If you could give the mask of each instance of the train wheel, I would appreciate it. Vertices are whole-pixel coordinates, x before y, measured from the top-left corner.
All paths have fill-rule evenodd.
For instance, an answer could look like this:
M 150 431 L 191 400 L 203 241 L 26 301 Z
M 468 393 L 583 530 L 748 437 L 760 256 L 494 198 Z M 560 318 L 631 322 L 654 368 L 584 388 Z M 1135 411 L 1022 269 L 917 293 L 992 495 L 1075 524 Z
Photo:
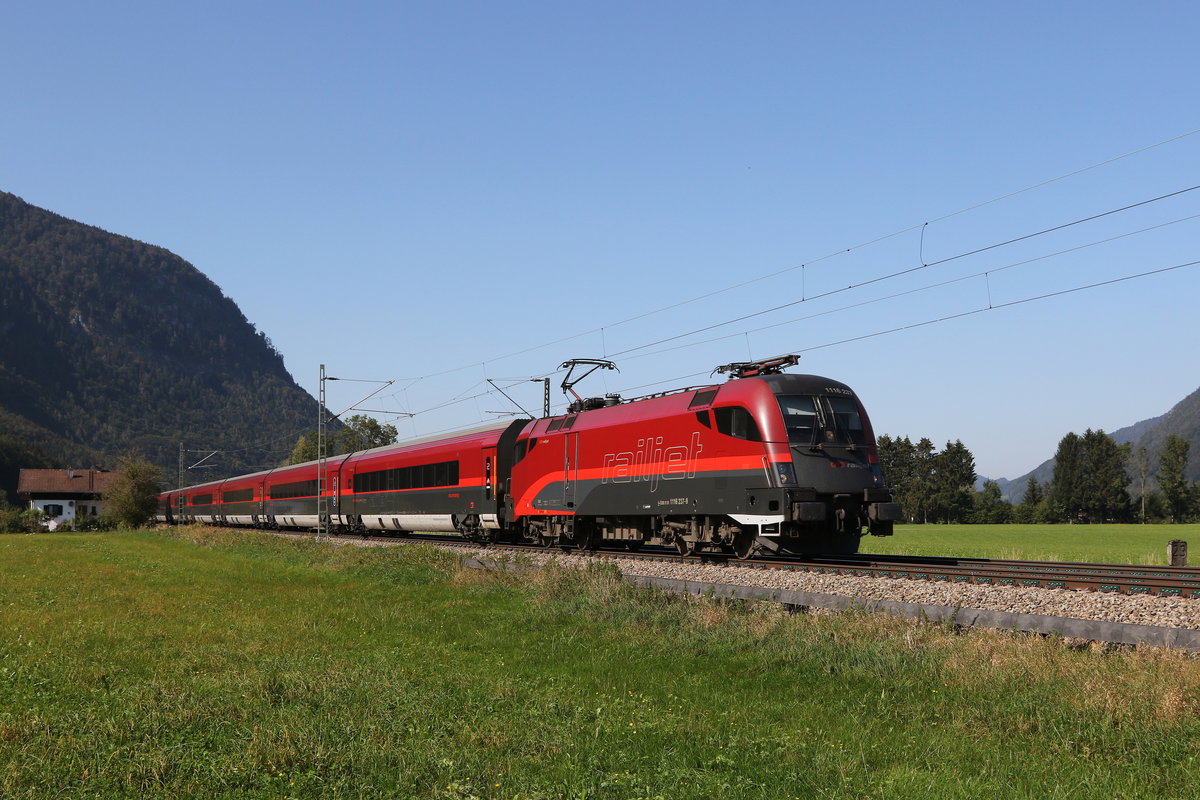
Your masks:
M 573 537 L 576 545 L 579 549 L 587 551 L 593 551 L 598 550 L 602 540 L 600 532 L 592 525 L 585 522 L 576 522 L 577 526 Z
M 751 532 L 740 532 L 734 538 L 732 545 L 735 557 L 740 560 L 745 560 L 750 558 L 754 553 L 756 549 L 757 537 L 755 533 Z

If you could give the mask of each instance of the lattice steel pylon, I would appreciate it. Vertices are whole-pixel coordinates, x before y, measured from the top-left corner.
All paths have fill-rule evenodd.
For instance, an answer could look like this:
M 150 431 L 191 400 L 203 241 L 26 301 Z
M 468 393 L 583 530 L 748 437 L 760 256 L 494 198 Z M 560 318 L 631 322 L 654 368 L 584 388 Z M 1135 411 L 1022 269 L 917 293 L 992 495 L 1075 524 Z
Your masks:
M 325 364 L 320 364 L 317 442 L 317 514 L 318 518 L 317 533 L 317 540 L 329 538 L 328 523 L 328 501 L 326 497 L 327 472 L 326 437 L 326 402 L 325 389 L 326 375 Z
M 362 409 L 358 405 L 395 383 L 395 380 L 377 380 L 346 378 L 327 376 L 324 364 L 320 364 L 319 381 L 319 410 L 317 436 L 317 540 L 329 539 L 332 516 L 330 512 L 330 495 L 336 499 L 340 488 L 335 477 L 331 491 L 329 486 L 328 465 L 328 447 L 327 422 L 339 418 L 347 411 L 356 410 L 372 413 L 392 413 L 413 416 L 409 413 L 374 409 Z M 325 383 L 330 380 L 369 383 L 378 383 L 382 385 L 358 401 L 337 414 L 329 414 L 326 404 Z M 338 525 L 343 524 L 340 515 Z

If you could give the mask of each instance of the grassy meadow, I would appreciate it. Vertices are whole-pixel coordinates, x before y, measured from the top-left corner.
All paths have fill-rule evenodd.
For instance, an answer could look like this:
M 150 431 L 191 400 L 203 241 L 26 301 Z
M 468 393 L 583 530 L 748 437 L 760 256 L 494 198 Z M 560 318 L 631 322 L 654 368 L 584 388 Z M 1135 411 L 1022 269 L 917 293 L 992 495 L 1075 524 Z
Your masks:
M 7 798 L 691 798 L 1175 798 L 1200 781 L 1200 660 L 1162 651 L 1105 651 L 1001 632 L 957 632 L 947 627 L 860 614 L 787 615 L 773 607 L 674 597 L 631 587 L 603 563 L 582 572 L 553 568 L 523 575 L 462 570 L 455 556 L 425 546 L 367 549 L 197 528 L 153 533 L 0 536 L 0 797 Z
M 1200 524 L 1168 525 L 897 525 L 893 537 L 864 537 L 861 546 L 863 552 L 891 554 L 968 557 L 1137 564 L 1168 564 L 1168 542 L 1174 539 L 1189 541 L 1189 564 L 1200 564 Z

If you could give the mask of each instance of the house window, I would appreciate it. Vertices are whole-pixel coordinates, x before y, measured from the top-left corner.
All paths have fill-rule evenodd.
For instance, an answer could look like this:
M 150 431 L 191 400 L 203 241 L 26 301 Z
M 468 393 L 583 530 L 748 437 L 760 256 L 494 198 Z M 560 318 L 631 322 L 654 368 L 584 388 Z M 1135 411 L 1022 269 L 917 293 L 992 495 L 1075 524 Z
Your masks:
M 60 504 L 49 504 L 44 507 L 45 514 L 55 517 L 63 516 L 63 506 Z

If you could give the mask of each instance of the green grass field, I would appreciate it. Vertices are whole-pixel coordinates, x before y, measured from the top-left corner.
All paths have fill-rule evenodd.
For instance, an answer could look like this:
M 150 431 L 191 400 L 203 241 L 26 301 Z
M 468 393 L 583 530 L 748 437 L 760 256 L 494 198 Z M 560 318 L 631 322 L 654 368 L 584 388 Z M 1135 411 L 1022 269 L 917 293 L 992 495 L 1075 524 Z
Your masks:
M 1181 525 L 911 525 L 897 526 L 893 537 L 864 537 L 860 546 L 863 552 L 894 554 L 1064 561 L 1140 564 L 1168 564 L 1168 543 L 1174 539 L 1188 541 L 1195 554 L 1190 556 L 1190 563 L 1200 563 L 1200 524 Z
M 1003 632 L 958 633 L 949 628 L 869 615 L 786 615 L 775 608 L 679 598 L 627 586 L 609 566 L 505 576 L 461 569 L 453 555 L 421 546 L 379 549 L 340 548 L 255 534 L 187 529 L 174 533 L 0 536 L 0 798 L 839 798 L 1178 798 L 1200 779 L 1200 660 L 1151 650 L 1107 653 Z

